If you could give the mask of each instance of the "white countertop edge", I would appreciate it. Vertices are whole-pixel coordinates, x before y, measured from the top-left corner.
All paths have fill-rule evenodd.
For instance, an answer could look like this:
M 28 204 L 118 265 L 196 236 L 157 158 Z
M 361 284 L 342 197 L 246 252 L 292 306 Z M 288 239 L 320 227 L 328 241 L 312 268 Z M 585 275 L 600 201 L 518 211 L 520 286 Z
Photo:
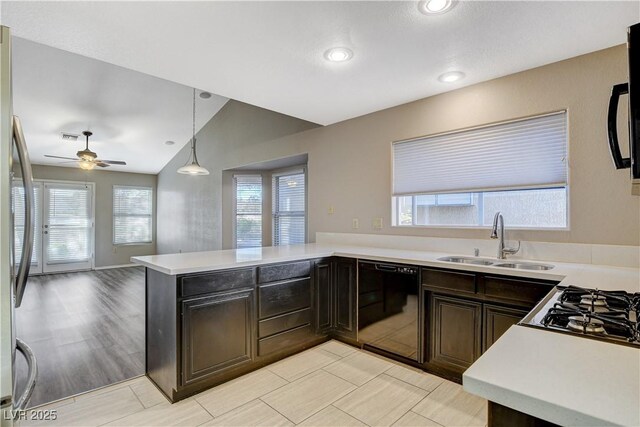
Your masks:
M 607 425 L 619 425 L 603 419 L 591 416 L 582 412 L 558 405 L 552 402 L 538 399 L 525 394 L 484 381 L 463 374 L 463 387 L 466 392 L 482 397 L 488 400 L 510 408 L 523 413 L 529 414 L 553 423 L 564 426 L 590 426 L 599 427 Z

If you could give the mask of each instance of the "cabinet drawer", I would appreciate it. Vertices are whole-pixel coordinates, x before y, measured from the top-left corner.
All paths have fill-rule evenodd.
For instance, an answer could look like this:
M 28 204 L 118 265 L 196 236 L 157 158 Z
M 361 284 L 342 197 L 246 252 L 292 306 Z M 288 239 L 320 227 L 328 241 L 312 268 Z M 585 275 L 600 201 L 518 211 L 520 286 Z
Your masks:
M 297 346 L 303 344 L 314 337 L 313 329 L 310 325 L 306 325 L 285 332 L 261 339 L 258 342 L 258 355 L 263 356 L 280 351 L 289 351 L 293 349 Z
M 259 338 L 262 338 L 294 328 L 305 325 L 310 324 L 312 317 L 310 308 L 304 309 L 270 318 L 270 319 L 259 321 Z
M 453 272 L 422 268 L 422 284 L 434 288 L 446 289 L 458 292 L 476 293 L 476 275 L 472 273 L 465 273 Z
M 269 265 L 258 267 L 258 283 L 266 283 L 286 280 L 310 276 L 311 268 L 311 261 L 300 261 L 302 262 L 297 262 L 282 264 Z
M 232 270 L 225 270 L 217 272 L 202 274 L 184 276 L 179 279 L 180 287 L 180 297 L 186 297 L 201 294 L 232 290 L 254 286 L 256 281 L 255 269 L 251 268 L 246 269 Z
M 533 281 L 490 276 L 484 276 L 481 280 L 481 291 L 487 298 L 512 302 L 519 303 L 528 307 L 531 307 L 540 301 L 553 288 L 554 284 Z
M 259 317 L 262 319 L 296 310 L 310 307 L 311 303 L 311 292 L 310 279 L 300 279 L 292 281 L 282 282 L 266 285 L 259 286 Z

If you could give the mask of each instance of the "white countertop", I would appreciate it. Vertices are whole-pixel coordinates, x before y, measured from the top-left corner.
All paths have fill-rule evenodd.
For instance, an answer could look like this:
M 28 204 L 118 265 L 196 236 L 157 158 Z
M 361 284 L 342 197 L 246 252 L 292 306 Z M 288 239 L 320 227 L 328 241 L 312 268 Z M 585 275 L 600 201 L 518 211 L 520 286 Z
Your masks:
M 495 402 L 561 425 L 617 425 L 640 426 L 640 348 L 633 347 L 522 326 L 513 326 L 463 374 L 463 381 L 465 390 Z M 436 259 L 451 254 L 445 253 L 353 246 L 307 244 L 301 245 L 133 257 L 131 261 L 170 275 L 210 271 L 280 262 L 336 256 L 374 260 L 561 281 L 560 284 L 640 293 L 640 269 L 587 264 L 544 262 L 556 266 L 550 271 L 531 271 L 445 262 Z

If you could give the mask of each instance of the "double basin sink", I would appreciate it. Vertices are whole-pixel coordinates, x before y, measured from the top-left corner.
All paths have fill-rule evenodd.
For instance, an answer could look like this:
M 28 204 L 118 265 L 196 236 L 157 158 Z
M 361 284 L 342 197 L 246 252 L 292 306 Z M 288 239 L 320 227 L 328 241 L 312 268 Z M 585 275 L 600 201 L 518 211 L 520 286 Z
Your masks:
M 440 261 L 487 266 L 491 266 L 505 268 L 543 271 L 554 269 L 554 265 L 525 262 L 511 262 L 496 260 L 491 260 L 473 257 L 449 256 L 437 259 Z

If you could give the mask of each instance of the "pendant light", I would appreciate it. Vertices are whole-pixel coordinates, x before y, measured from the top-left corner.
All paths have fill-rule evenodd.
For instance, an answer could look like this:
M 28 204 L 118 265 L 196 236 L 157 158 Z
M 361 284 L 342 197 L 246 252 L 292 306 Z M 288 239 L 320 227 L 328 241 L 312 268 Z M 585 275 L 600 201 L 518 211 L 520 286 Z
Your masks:
M 196 90 L 194 87 L 193 92 L 193 125 L 192 129 L 191 150 L 189 158 L 186 164 L 182 167 L 176 171 L 181 174 L 196 175 L 209 175 L 209 171 L 205 168 L 199 165 L 197 158 L 196 151 L 195 123 L 195 98 Z

